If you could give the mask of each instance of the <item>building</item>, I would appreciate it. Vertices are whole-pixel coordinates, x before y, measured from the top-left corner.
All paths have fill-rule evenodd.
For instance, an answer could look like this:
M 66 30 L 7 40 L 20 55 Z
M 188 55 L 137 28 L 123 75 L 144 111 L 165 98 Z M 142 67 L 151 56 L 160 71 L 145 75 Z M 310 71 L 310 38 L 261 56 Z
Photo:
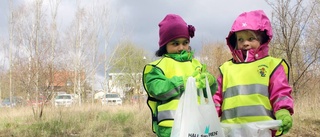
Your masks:
M 109 73 L 108 86 L 108 92 L 114 92 L 120 94 L 120 95 L 122 98 L 129 94 L 133 95 L 134 94 L 140 94 L 145 92 L 143 92 L 142 79 L 142 73 Z

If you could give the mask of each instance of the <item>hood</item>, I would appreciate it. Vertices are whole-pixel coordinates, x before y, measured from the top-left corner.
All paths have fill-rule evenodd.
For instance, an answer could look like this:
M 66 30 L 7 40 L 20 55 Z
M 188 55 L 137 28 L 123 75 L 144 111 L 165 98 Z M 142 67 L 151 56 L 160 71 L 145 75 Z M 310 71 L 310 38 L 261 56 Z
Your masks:
M 234 22 L 228 35 L 226 39 L 227 44 L 229 48 L 232 53 L 233 59 L 236 62 L 251 62 L 262 58 L 266 56 L 268 56 L 268 45 L 270 41 L 272 38 L 272 30 L 270 21 L 264 12 L 264 11 L 260 10 L 257 10 L 253 11 L 245 12 L 239 15 Z M 247 55 L 246 58 L 243 58 L 243 54 L 241 50 L 235 50 L 236 42 L 235 32 L 243 30 L 264 31 L 268 38 L 268 39 L 263 42 L 258 49 L 252 49 L 247 51 Z

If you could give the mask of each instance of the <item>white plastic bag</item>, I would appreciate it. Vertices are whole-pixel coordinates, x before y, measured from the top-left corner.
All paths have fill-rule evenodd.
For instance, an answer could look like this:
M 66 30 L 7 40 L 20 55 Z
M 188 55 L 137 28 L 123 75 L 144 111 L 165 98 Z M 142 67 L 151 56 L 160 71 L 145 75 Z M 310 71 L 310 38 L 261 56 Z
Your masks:
M 199 95 L 200 97 L 200 101 L 198 101 L 196 83 L 195 85 L 195 80 L 193 77 L 189 77 L 187 81 L 186 88 L 185 92 L 182 95 L 180 99 L 179 105 L 176 111 L 175 116 L 174 124 L 172 128 L 171 137 L 224 137 L 224 135 L 213 101 L 207 78 L 206 80 L 206 90 L 208 98 L 204 99 L 203 93 L 201 90 Z
M 272 120 L 268 121 L 254 122 L 242 124 L 227 124 L 223 123 L 221 124 L 224 130 L 224 133 L 226 137 L 272 137 L 272 134 L 270 129 L 277 130 L 279 126 L 280 126 L 282 121 L 280 120 Z

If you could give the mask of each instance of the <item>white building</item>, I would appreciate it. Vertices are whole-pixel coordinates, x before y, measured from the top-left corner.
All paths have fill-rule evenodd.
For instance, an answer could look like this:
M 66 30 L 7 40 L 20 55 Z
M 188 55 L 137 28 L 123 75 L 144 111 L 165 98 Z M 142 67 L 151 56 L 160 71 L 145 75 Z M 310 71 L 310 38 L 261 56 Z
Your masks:
M 108 91 L 106 92 L 114 92 L 120 94 L 121 97 L 125 97 L 125 92 L 128 92 L 129 90 L 133 90 L 136 92 L 140 92 L 144 90 L 142 84 L 142 73 L 109 73 L 108 86 Z M 136 87 L 139 88 L 135 90 Z

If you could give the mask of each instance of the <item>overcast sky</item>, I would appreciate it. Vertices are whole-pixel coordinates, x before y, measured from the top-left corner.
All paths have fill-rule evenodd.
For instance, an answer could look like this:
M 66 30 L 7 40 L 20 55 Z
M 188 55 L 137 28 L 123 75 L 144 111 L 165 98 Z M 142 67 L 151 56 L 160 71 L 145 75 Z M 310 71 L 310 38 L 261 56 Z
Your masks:
M 191 45 L 194 49 L 198 50 L 203 42 L 214 42 L 218 41 L 225 42 L 225 38 L 228 33 L 235 18 L 242 12 L 259 9 L 264 10 L 270 18 L 271 12 L 271 7 L 263 0 L 100 0 L 103 1 L 108 1 L 110 4 L 112 19 L 111 17 L 112 24 L 117 24 L 115 30 L 114 34 L 111 39 L 110 44 L 113 44 L 119 41 L 120 35 L 125 31 L 132 42 L 137 45 L 144 48 L 153 54 L 158 48 L 158 42 L 159 38 L 158 33 L 158 23 L 164 18 L 166 14 L 172 13 L 177 14 L 184 18 L 187 24 L 195 26 L 196 29 L 195 36 L 191 41 Z M 61 26 L 67 26 L 74 17 L 74 13 L 77 7 L 76 0 L 62 0 L 59 9 L 57 23 Z M 2 39 L 8 36 L 7 24 L 8 20 L 8 0 L 0 0 L 0 38 Z M 89 0 L 83 0 L 84 5 L 89 5 Z M 22 0 L 15 0 L 18 1 L 24 1 Z M 27 1 L 33 1 L 31 0 L 24 0 Z
M 111 40 L 111 42 L 116 42 L 124 29 L 130 39 L 136 44 L 151 52 L 155 52 L 158 48 L 158 23 L 164 18 L 166 14 L 171 13 L 177 14 L 183 17 L 187 23 L 196 27 L 195 37 L 191 41 L 191 45 L 196 48 L 201 46 L 201 42 L 207 42 L 224 41 L 227 34 L 235 18 L 241 13 L 245 11 L 260 9 L 264 10 L 268 16 L 270 15 L 271 9 L 269 5 L 263 0 L 106 0 L 110 3 L 111 13 L 113 18 L 111 23 L 122 24 L 117 26 L 114 36 Z M 62 26 L 70 23 L 70 22 L 74 17 L 74 13 L 76 9 L 76 0 L 62 0 L 59 8 L 58 19 L 58 25 Z M 0 0 L 0 36 L 2 37 L 8 35 L 7 27 L 8 0 Z M 89 0 L 83 0 L 82 3 L 89 6 Z M 24 0 L 28 2 L 33 0 Z
M 194 47 L 200 47 L 202 42 L 207 42 L 224 41 L 226 36 L 228 33 L 235 18 L 241 13 L 245 11 L 260 9 L 264 10 L 268 16 L 270 15 L 271 9 L 269 5 L 263 0 L 112 0 L 111 4 L 114 11 L 121 17 L 121 21 L 127 23 L 127 29 L 132 32 L 131 37 L 135 43 L 144 47 L 148 50 L 153 52 L 158 49 L 158 42 L 159 38 L 158 33 L 158 23 L 164 18 L 166 14 L 171 13 L 177 14 L 183 17 L 187 24 L 194 25 L 196 29 L 195 36 L 191 41 L 191 45 Z

